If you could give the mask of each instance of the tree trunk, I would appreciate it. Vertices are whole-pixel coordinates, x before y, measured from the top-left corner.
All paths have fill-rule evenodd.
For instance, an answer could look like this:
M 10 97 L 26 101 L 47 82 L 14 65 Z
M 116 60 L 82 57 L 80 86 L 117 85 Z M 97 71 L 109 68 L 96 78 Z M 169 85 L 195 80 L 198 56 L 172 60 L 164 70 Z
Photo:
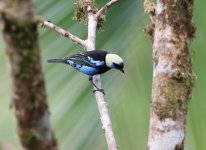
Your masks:
M 184 149 L 185 132 L 187 111 L 188 109 L 188 103 L 191 97 L 192 90 L 194 82 L 194 75 L 192 70 L 191 55 L 191 40 L 193 37 L 195 30 L 192 22 L 193 4 L 193 0 L 157 0 L 157 5 L 154 18 L 153 46 L 153 74 L 152 97 L 150 124 L 148 147 L 149 150 L 180 150 Z
M 34 8 L 32 0 L 27 0 L 5 1 L 1 0 L 2 5 L 4 2 L 4 7 L 2 12 L 3 32 L 3 37 L 5 42 L 6 52 L 9 61 L 10 71 L 12 82 L 13 93 L 12 94 L 12 102 L 15 107 L 15 114 L 17 119 L 18 129 L 18 133 L 22 144 L 25 149 L 30 150 L 57 150 L 57 143 L 53 133 L 51 127 L 47 102 L 47 98 L 45 86 L 44 79 L 41 66 L 40 51 L 38 42 L 38 38 L 37 23 L 35 20 Z

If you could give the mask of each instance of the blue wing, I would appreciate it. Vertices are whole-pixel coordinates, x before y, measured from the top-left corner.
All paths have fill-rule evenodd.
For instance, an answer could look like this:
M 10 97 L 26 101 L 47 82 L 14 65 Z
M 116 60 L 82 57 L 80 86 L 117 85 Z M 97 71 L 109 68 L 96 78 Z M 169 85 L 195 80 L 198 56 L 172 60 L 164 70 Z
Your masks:
M 92 56 L 85 55 L 85 53 L 79 53 L 81 54 L 76 54 L 71 56 L 67 58 L 65 58 L 66 62 L 77 70 L 83 73 L 91 76 L 97 74 L 101 73 L 101 67 L 105 66 L 105 62 L 101 57 L 98 61 L 97 59 L 99 58 L 94 59 L 93 57 L 92 59 Z
M 72 56 L 67 58 L 67 60 L 66 60 L 68 64 L 73 65 L 71 66 L 76 65 L 85 66 L 92 67 L 96 68 L 101 67 L 105 65 L 105 61 L 102 59 L 95 58 L 97 59 L 95 59 L 91 56 L 85 55 L 85 53 L 79 53 L 81 54 L 72 55 Z

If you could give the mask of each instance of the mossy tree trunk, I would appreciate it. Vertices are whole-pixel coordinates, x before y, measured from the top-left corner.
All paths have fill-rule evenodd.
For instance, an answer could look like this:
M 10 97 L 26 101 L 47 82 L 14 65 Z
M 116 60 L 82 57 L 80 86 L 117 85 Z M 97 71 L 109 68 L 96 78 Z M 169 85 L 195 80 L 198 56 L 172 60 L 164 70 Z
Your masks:
M 3 27 L 3 36 L 5 44 L 6 53 L 8 57 L 12 82 L 12 88 L 13 92 L 12 97 L 12 102 L 15 108 L 15 113 L 17 121 L 18 129 L 18 133 L 22 144 L 24 149 L 31 150 L 57 150 L 57 143 L 52 130 L 51 127 L 47 102 L 47 97 L 44 80 L 42 69 L 41 67 L 40 52 L 38 41 L 37 21 L 36 23 L 35 19 L 34 8 L 32 0 L 9 0 L 5 1 L 1 0 L 0 1 L 3 7 L 1 11 Z
M 191 40 L 195 31 L 192 21 L 193 5 L 193 0 L 157 0 L 156 10 L 151 13 L 152 17 L 153 17 L 154 31 L 149 33 L 153 35 L 153 74 L 152 97 L 150 124 L 148 147 L 149 150 L 180 150 L 184 149 L 185 132 L 187 112 L 188 110 L 188 103 L 191 97 L 192 90 L 194 82 L 194 75 L 192 70 L 191 53 Z

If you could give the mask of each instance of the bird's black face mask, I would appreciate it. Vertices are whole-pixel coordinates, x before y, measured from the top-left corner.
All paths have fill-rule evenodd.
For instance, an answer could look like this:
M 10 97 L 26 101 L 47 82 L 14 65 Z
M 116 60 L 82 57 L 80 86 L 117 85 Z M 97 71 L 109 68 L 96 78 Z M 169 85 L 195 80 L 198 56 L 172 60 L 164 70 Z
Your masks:
M 115 68 L 119 70 L 123 73 L 125 73 L 123 69 L 124 68 L 124 64 L 123 63 L 117 64 L 118 63 L 113 63 Z

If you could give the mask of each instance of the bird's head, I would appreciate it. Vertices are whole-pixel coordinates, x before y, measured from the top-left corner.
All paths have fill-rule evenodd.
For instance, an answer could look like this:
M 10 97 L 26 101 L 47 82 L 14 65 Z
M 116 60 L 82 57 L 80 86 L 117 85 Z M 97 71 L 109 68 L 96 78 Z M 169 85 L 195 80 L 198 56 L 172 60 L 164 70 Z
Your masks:
M 124 63 L 123 59 L 119 56 L 115 54 L 108 53 L 106 56 L 106 60 L 104 61 L 106 61 L 106 65 L 110 68 L 118 69 L 119 70 L 124 73 L 123 67 L 124 69 Z

